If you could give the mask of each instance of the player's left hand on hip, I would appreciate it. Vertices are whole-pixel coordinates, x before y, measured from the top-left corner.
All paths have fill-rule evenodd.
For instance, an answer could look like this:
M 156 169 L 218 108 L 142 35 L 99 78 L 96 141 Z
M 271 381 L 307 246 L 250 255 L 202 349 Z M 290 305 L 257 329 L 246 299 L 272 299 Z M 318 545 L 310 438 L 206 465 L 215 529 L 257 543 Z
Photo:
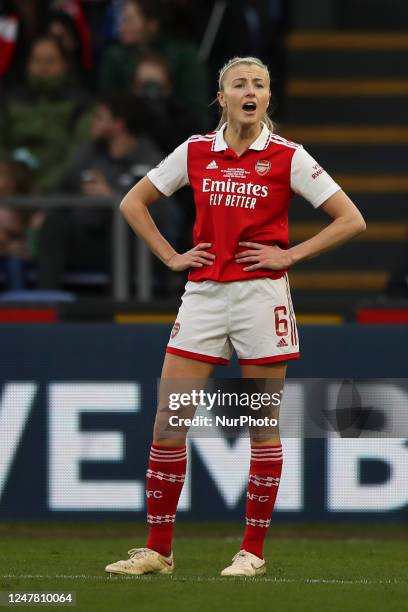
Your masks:
M 288 268 L 291 264 L 290 257 L 287 250 L 282 249 L 276 245 L 271 246 L 250 242 L 239 242 L 239 246 L 247 249 L 235 255 L 235 260 L 237 263 L 248 264 L 252 264 L 242 269 L 245 271 L 253 271 L 259 269 L 264 269 L 279 270 Z

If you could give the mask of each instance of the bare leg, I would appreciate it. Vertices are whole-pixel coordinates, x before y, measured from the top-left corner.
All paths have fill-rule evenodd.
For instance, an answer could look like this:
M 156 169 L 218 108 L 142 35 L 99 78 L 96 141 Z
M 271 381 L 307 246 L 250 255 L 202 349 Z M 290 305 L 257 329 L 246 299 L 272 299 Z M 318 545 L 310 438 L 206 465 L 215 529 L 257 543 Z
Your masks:
M 174 388 L 182 389 L 183 392 L 187 393 L 198 388 L 204 388 L 208 379 L 213 373 L 215 366 L 212 364 L 175 355 L 170 353 L 166 353 L 163 365 L 160 388 L 160 395 L 157 412 L 153 438 L 153 443 L 164 447 L 181 446 L 185 444 L 185 440 L 186 432 L 178 437 L 176 436 L 166 437 L 164 433 L 168 416 L 168 412 L 166 410 L 168 406 L 168 391 L 173 388 L 172 381 L 175 381 Z M 177 386 L 177 381 L 181 382 Z
M 269 364 L 255 365 L 241 365 L 242 378 L 269 379 L 281 382 L 280 390 L 283 388 L 287 367 L 287 361 Z M 251 445 L 255 446 L 276 445 L 280 444 L 280 440 L 279 429 L 269 437 L 261 440 L 257 439 L 251 439 Z M 277 408 L 273 415 L 274 419 L 279 417 L 279 409 Z

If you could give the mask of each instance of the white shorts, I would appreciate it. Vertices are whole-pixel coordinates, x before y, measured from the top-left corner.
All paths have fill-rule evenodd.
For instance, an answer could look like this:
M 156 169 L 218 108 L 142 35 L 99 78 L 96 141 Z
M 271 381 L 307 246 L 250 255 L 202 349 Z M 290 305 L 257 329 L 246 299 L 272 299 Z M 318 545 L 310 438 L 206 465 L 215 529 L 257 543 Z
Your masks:
M 227 365 L 235 348 L 240 364 L 266 364 L 299 357 L 299 348 L 298 335 L 287 275 L 278 279 L 264 278 L 223 283 L 207 280 L 199 282 L 187 282 L 179 311 L 173 327 L 166 352 L 211 363 Z

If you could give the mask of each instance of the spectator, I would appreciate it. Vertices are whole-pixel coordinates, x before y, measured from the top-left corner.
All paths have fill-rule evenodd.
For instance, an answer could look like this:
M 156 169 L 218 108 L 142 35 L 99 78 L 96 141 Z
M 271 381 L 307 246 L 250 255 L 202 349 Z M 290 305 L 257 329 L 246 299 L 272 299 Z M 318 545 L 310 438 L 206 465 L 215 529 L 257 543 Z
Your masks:
M 92 37 L 91 31 L 84 11 L 84 0 L 51 0 L 52 14 L 59 13 L 65 14 L 69 16 L 73 22 L 81 42 L 81 64 L 85 70 L 91 70 L 93 66 Z
M 68 62 L 65 52 L 58 39 L 49 35 L 38 39 L 33 43 L 27 66 L 27 81 L 26 85 L 8 96 L 3 106 L 0 121 L 0 147 L 7 152 L 23 152 L 32 159 L 36 167 L 34 179 L 37 190 L 44 193 L 52 191 L 59 182 L 67 157 L 85 132 L 88 119 L 86 112 L 89 105 L 88 97 L 77 87 L 68 67 Z
M 206 71 L 204 66 L 199 63 L 196 49 L 190 43 L 177 41 L 164 33 L 161 27 L 161 13 L 156 0 L 125 0 L 120 21 L 120 41 L 106 50 L 102 59 L 100 75 L 100 85 L 104 91 L 121 88 L 130 88 L 133 80 L 135 66 L 142 52 L 154 52 L 159 53 L 165 57 L 168 63 L 174 87 L 174 95 L 193 111 L 195 116 L 199 119 L 199 123 L 194 131 L 200 131 L 207 128 L 207 103 L 208 97 Z
M 91 196 L 105 196 L 124 195 L 138 177 L 146 171 L 146 167 L 152 167 L 160 161 L 162 154 L 149 138 L 142 135 L 145 125 L 145 109 L 132 95 L 124 93 L 111 93 L 102 97 L 97 104 L 91 119 L 90 138 L 77 149 L 63 175 L 59 189 L 64 193 L 80 193 Z
M 90 138 L 77 149 L 62 178 L 60 188 L 63 193 L 99 197 L 121 198 L 138 179 L 159 162 L 162 156 L 152 141 L 142 135 L 145 121 L 142 108 L 136 107 L 134 98 L 125 94 L 110 94 L 100 100 L 93 114 L 91 126 Z M 82 209 L 74 208 L 69 211 L 56 211 L 48 215 L 40 232 L 38 268 L 40 288 L 56 289 L 61 286 L 64 270 L 84 271 L 109 271 L 111 216 L 110 211 L 94 208 Z M 180 214 L 176 202 L 165 199 L 153 208 L 152 214 L 166 236 L 171 240 L 177 240 Z
M 3 159 L 0 163 L 0 274 L 2 286 L 8 290 L 15 290 L 24 288 L 27 262 L 29 255 L 28 237 L 30 229 L 38 220 L 37 215 L 23 212 L 1 204 L 1 199 L 8 196 L 27 195 L 32 192 L 32 177 L 29 169 L 25 164 L 13 160 Z
M 142 56 L 136 66 L 132 90 L 135 95 L 146 103 L 146 115 L 149 134 L 164 153 L 168 153 L 185 140 L 196 130 L 198 122 L 188 108 L 173 95 L 173 86 L 168 65 L 165 59 L 158 54 L 147 54 Z
M 18 84 L 21 80 L 21 76 L 24 72 L 27 61 L 33 41 L 42 34 L 43 28 L 43 24 L 48 22 L 50 0 L 45 0 L 40 2 L 37 0 L 0 0 L 0 14 L 2 18 L 8 20 L 13 19 L 17 25 L 11 40 L 10 37 L 10 30 L 8 28 L 7 42 L 12 42 L 14 49 L 4 67 L 4 71 L 1 76 L 4 76 L 8 85 Z M 0 66 L 4 57 L 5 49 L 0 46 L 1 53 Z M 6 25 L 10 28 L 10 22 Z
M 64 49 L 66 57 L 68 58 L 70 67 L 77 81 L 83 85 L 87 85 L 86 80 L 86 68 L 83 57 L 84 56 L 82 40 L 74 20 L 69 14 L 62 12 L 56 12 L 51 14 L 47 27 L 47 33 L 58 39 Z

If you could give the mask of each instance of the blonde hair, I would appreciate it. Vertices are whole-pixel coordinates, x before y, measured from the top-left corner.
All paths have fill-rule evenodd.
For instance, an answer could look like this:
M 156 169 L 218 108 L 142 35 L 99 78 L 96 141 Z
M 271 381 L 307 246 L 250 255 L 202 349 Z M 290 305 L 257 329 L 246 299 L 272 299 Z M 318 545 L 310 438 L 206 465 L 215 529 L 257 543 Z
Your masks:
M 256 65 L 266 71 L 270 82 L 270 76 L 268 67 L 258 58 L 249 56 L 245 57 L 235 57 L 231 59 L 220 69 L 218 82 L 220 91 L 223 91 L 224 82 L 224 78 L 229 69 L 235 66 L 243 64 L 246 65 Z M 268 129 L 272 132 L 274 131 L 274 124 L 266 111 L 261 120 L 267 125 Z M 216 128 L 218 131 L 227 120 L 227 109 L 223 108 L 219 122 Z

